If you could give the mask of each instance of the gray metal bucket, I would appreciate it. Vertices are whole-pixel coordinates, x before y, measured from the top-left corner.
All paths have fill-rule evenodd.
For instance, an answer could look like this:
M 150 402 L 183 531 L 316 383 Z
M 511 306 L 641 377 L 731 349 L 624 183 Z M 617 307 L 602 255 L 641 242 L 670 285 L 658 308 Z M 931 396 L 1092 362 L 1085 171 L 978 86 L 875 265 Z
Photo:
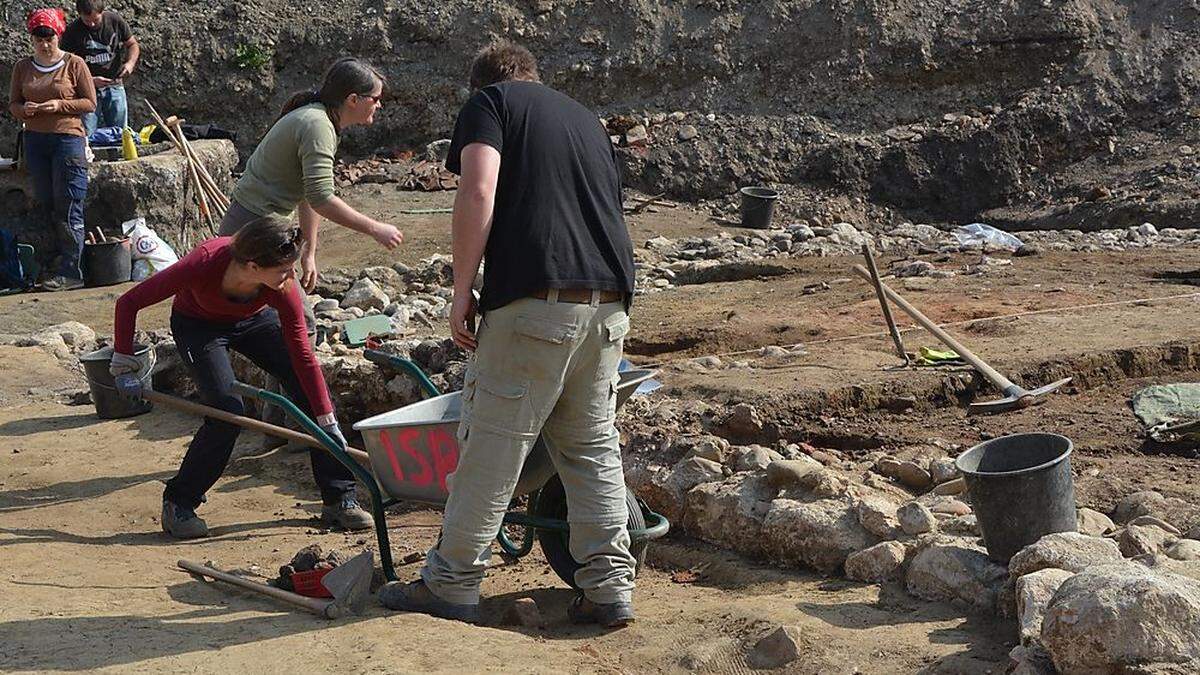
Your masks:
M 1069 456 L 1073 447 L 1070 440 L 1058 434 L 1040 433 L 1021 433 L 989 440 L 970 449 L 956 459 L 956 465 L 963 474 L 989 556 L 1006 565 L 1012 556 L 1026 546 L 1051 533 L 1077 531 L 1077 518 Z
M 149 412 L 152 408 L 152 404 L 146 400 L 130 401 L 123 398 L 117 392 L 114 379 L 109 370 L 114 349 L 110 345 L 79 357 L 88 380 L 92 400 L 100 419 L 116 419 L 130 417 Z M 153 368 L 151 364 L 141 376 L 145 390 L 152 390 L 151 376 Z M 151 346 L 135 345 L 135 356 L 142 357 L 151 352 Z

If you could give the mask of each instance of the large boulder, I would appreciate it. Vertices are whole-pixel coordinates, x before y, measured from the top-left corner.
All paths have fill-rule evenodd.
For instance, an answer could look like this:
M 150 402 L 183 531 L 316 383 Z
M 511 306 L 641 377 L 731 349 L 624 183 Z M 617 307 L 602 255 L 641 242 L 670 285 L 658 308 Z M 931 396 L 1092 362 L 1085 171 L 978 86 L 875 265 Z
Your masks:
M 868 495 L 859 500 L 856 505 L 856 511 L 859 522 L 865 530 L 876 537 L 885 538 L 895 538 L 899 524 L 897 518 L 898 505 L 884 497 L 876 495 Z
M 844 564 L 847 578 L 854 580 L 872 583 L 883 582 L 895 575 L 901 568 L 906 558 L 907 548 L 898 541 L 885 541 L 848 556 Z
M 808 502 L 786 499 L 777 499 L 772 502 L 764 523 L 763 534 L 767 551 L 773 559 L 785 562 L 804 564 L 824 573 L 835 573 L 841 569 L 848 556 L 875 543 L 876 539 L 860 525 L 856 510 L 845 499 L 824 499 Z
M 1166 522 L 1184 532 L 1194 527 L 1200 527 L 1200 506 L 1176 497 L 1167 497 L 1155 491 L 1143 491 L 1130 494 L 1121 500 L 1114 511 L 1113 518 L 1117 523 L 1126 524 L 1141 516 L 1153 516 Z
M 1015 579 L 1042 569 L 1051 568 L 1061 569 L 1071 572 L 1078 572 L 1092 565 L 1114 562 L 1122 560 L 1121 552 L 1116 543 L 1110 540 L 1071 532 L 1049 534 L 1027 546 L 1017 553 L 1009 562 L 1010 576 Z
M 1033 644 L 1040 639 L 1042 624 L 1046 608 L 1055 592 L 1063 582 L 1073 576 L 1073 572 L 1052 568 L 1046 568 L 1021 577 L 1017 580 L 1015 589 L 1020 638 L 1023 645 Z
M 1178 536 L 1157 525 L 1135 525 L 1131 524 L 1122 530 L 1117 539 L 1120 550 L 1123 555 L 1130 558 L 1145 555 L 1155 555 L 1161 552 L 1170 544 L 1178 540 Z
M 776 492 L 767 484 L 764 475 L 745 472 L 733 476 L 722 482 L 712 482 L 699 484 L 687 493 L 685 501 L 686 507 L 683 520 L 685 528 L 703 540 L 750 554 L 760 553 L 763 549 L 763 522 L 771 506 L 771 500 Z
M 1092 536 L 1101 536 L 1115 529 L 1115 524 L 1107 515 L 1089 508 L 1079 508 L 1077 514 L 1077 529 L 1080 533 Z
M 715 462 L 700 457 L 692 456 L 681 460 L 669 470 L 658 471 L 638 488 L 638 494 L 646 501 L 648 506 L 674 522 L 682 522 L 686 495 L 692 488 L 703 483 L 722 480 L 724 478 L 722 466 Z
M 381 311 L 389 305 L 391 301 L 387 295 L 377 283 L 368 277 L 364 277 L 357 280 L 346 293 L 339 304 L 343 308 L 358 308 L 364 310 L 377 310 Z
M 1052 597 L 1043 621 L 1041 639 L 1058 669 L 1063 673 L 1200 672 L 1200 582 L 1180 575 L 1149 569 L 1136 563 L 1125 562 L 1093 567 L 1066 580 Z
M 974 612 L 993 613 L 996 608 L 996 603 L 1007 576 L 1007 570 L 990 559 L 985 551 L 970 540 L 947 537 L 937 537 L 925 545 L 910 562 L 906 576 L 906 588 L 911 595 L 928 600 L 949 602 Z

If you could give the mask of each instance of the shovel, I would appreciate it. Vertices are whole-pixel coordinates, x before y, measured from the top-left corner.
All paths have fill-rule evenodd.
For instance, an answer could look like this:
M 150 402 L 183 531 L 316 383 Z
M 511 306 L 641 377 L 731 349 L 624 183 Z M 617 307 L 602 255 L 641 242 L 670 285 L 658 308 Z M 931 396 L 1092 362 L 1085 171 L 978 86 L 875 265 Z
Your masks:
M 1017 385 L 983 361 L 889 287 L 879 282 L 879 286 L 889 299 L 907 313 L 924 328 L 957 353 L 974 368 L 1006 395 L 1002 398 L 991 401 L 972 403 L 967 410 L 971 413 L 980 413 L 991 414 L 1026 408 L 1044 401 L 1043 397 L 1070 382 L 1072 378 L 1066 378 L 1029 391 Z M 855 265 L 853 269 L 860 277 L 872 282 L 871 274 L 862 265 Z
M 287 602 L 327 619 L 338 619 L 351 613 L 360 614 L 370 593 L 370 584 L 373 573 L 373 551 L 367 550 L 325 574 L 319 581 L 332 596 L 333 600 L 323 600 L 302 595 L 233 575 L 202 564 L 186 560 L 178 560 L 179 567 L 192 573 L 226 582 L 251 591 Z

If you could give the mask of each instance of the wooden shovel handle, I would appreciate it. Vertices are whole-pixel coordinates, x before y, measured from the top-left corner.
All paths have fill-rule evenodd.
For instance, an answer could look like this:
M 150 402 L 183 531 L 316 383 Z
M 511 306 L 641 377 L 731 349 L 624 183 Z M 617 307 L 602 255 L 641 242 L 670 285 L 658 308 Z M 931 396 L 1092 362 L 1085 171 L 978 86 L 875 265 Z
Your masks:
M 974 354 L 957 340 L 936 324 L 888 286 L 880 282 L 879 286 L 890 300 L 906 312 L 924 328 L 953 350 L 1002 391 L 1006 392 L 1015 385 L 1012 382 Z M 873 283 L 870 273 L 860 264 L 853 267 L 854 272 L 867 281 Z
M 245 416 L 239 415 L 160 392 L 152 391 L 144 391 L 144 399 L 188 413 L 197 414 L 231 423 L 253 431 L 257 431 L 324 450 L 325 446 L 312 436 L 290 429 Z M 347 446 L 346 453 L 368 469 L 371 467 L 369 456 L 365 451 Z

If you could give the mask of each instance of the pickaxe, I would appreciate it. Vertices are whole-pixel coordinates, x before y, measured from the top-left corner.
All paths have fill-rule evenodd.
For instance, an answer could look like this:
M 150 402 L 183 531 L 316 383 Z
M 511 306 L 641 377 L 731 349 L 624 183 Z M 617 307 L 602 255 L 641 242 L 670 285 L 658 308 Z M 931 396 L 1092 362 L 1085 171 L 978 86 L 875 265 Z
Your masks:
M 1033 390 L 1028 390 L 1017 385 L 983 361 L 888 286 L 880 283 L 879 286 L 890 300 L 906 312 L 924 328 L 953 350 L 1006 395 L 1002 398 L 991 401 L 972 403 L 967 410 L 971 413 L 1000 413 L 1032 406 L 1043 402 L 1043 396 L 1056 390 L 1070 382 L 1072 378 L 1066 378 Z M 854 265 L 854 272 L 871 283 L 872 277 L 862 265 Z
M 285 601 L 328 619 L 337 619 L 352 613 L 361 613 L 370 594 L 370 585 L 373 573 L 373 551 L 366 550 L 330 571 L 319 581 L 334 598 L 330 600 L 309 597 L 264 584 L 251 581 L 242 577 L 217 570 L 209 566 L 186 560 L 179 560 L 178 565 L 189 572 L 223 581 L 254 592 Z

